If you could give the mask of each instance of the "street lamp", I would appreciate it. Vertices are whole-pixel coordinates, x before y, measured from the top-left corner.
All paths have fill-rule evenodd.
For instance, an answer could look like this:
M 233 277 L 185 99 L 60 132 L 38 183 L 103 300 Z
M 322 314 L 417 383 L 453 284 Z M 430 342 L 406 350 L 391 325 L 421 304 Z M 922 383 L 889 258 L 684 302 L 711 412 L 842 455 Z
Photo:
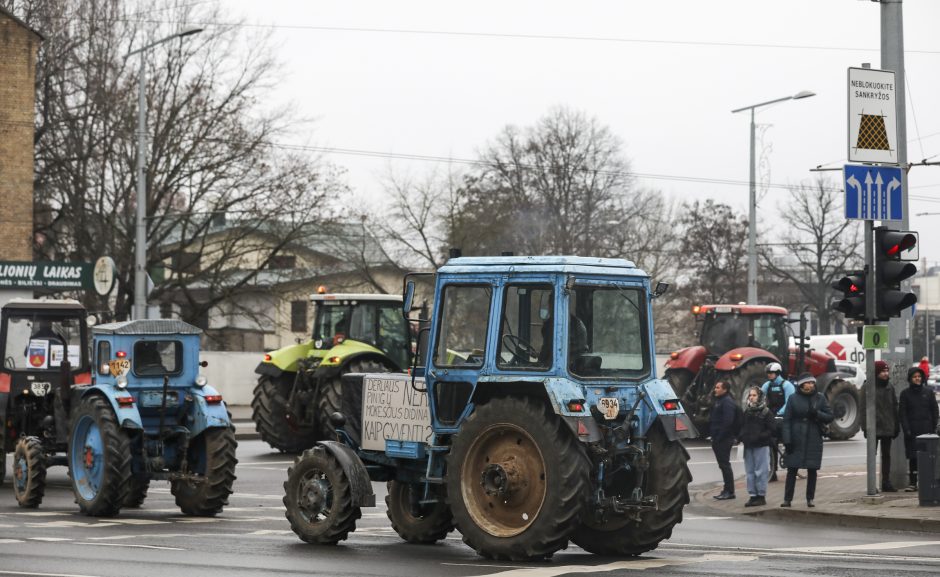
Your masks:
M 806 98 L 815 96 L 815 92 L 807 91 L 802 91 L 794 95 L 776 99 L 732 110 L 732 114 L 750 109 L 751 116 L 750 127 L 750 156 L 749 179 L 750 194 L 749 199 L 749 226 L 748 249 L 747 300 L 748 304 L 757 304 L 757 264 L 756 241 L 756 188 L 755 127 L 754 112 L 756 108 L 789 100 Z
M 145 55 L 148 50 L 171 40 L 196 34 L 202 31 L 202 28 L 191 28 L 166 37 L 127 53 L 124 57 L 126 59 L 135 54 L 140 54 L 139 86 L 138 95 L 138 147 L 137 160 L 136 215 L 135 264 L 134 279 L 134 300 L 132 318 L 137 319 L 143 319 L 147 318 L 146 271 L 146 200 L 147 202 L 145 174 L 146 126 L 146 100 L 145 96 L 146 76 Z

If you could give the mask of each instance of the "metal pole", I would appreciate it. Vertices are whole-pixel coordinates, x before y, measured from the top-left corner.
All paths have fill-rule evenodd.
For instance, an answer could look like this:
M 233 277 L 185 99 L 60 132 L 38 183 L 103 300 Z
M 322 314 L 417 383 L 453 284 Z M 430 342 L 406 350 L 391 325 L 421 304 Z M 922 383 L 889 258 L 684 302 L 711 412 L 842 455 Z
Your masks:
M 866 372 L 867 378 L 865 384 L 866 408 L 866 419 L 865 428 L 867 432 L 867 495 L 874 495 L 878 494 L 876 476 L 876 445 L 877 441 L 876 430 L 876 379 L 874 353 L 874 349 L 866 349 Z M 876 304 L 873 290 L 875 285 L 875 276 L 873 262 L 873 236 L 874 222 L 866 219 L 864 228 L 865 272 L 866 300 L 865 325 L 873 325 L 876 312 Z
M 757 265 L 756 242 L 756 165 L 755 142 L 755 107 L 750 108 L 751 115 L 750 128 L 750 152 L 749 175 L 749 218 L 748 251 L 747 294 L 747 303 L 753 305 L 757 304 Z
M 140 51 L 140 58 L 138 109 L 138 137 L 136 207 L 136 226 L 133 319 L 145 319 L 147 315 L 146 275 L 146 220 L 147 198 L 145 175 L 146 125 L 146 101 L 145 94 L 146 80 L 145 51 Z
M 891 0 L 880 2 L 881 48 L 881 69 L 895 71 L 897 134 L 897 160 L 902 170 L 902 211 L 901 230 L 907 230 L 909 225 L 908 179 L 906 141 L 906 107 L 903 39 L 902 0 Z M 892 384 L 898 393 L 907 386 L 906 379 L 907 369 L 913 361 L 911 334 L 911 310 L 907 309 L 901 313 L 901 317 L 889 320 L 889 349 L 883 357 L 891 361 L 892 369 Z M 903 437 L 899 435 L 892 443 L 891 476 L 892 484 L 897 487 L 907 486 L 906 474 L 908 469 L 903 443 Z M 902 282 L 902 290 L 910 291 L 910 280 Z

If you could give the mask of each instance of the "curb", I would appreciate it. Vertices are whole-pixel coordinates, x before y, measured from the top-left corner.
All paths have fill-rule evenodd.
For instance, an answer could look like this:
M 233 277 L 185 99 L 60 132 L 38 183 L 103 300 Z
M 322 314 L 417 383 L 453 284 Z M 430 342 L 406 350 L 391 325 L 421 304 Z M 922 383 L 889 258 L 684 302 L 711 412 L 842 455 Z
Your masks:
M 235 428 L 235 436 L 236 440 L 258 440 L 261 438 L 259 433 L 256 430 L 253 422 L 249 420 L 250 421 L 233 421 L 233 425 Z

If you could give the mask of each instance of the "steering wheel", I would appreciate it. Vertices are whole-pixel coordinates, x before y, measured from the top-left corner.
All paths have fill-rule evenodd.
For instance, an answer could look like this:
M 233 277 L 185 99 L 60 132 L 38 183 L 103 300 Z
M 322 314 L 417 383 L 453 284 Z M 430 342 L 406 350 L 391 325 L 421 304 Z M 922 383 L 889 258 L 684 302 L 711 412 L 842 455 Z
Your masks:
M 503 346 L 514 356 L 520 360 L 527 362 L 532 358 L 538 358 L 539 354 L 531 345 L 513 334 L 505 333 L 502 338 Z

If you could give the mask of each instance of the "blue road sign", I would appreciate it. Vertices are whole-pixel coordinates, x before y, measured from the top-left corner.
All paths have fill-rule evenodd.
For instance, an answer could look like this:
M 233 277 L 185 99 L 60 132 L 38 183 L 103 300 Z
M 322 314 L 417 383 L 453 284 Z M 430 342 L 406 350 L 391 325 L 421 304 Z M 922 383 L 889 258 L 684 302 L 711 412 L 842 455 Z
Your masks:
M 901 169 L 897 167 L 844 165 L 844 182 L 845 188 L 845 218 L 850 219 L 875 220 L 902 220 L 902 182 Z

